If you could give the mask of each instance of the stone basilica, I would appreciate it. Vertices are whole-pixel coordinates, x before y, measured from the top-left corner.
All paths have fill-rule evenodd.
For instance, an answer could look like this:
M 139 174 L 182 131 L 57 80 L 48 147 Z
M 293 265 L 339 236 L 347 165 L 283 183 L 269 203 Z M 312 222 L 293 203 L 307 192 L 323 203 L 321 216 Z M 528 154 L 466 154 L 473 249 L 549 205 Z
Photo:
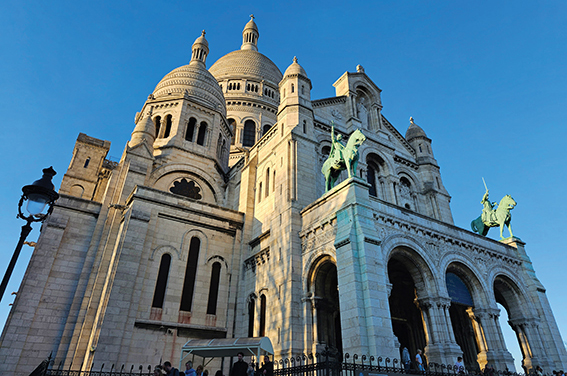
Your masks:
M 182 345 L 192 338 L 270 337 L 276 359 L 333 348 L 343 352 L 400 358 L 400 348 L 405 345 L 413 355 L 420 347 L 429 362 L 452 364 L 461 354 L 469 370 L 491 365 L 498 369 L 515 369 L 501 333 L 498 303 L 505 307 L 519 342 L 526 370 L 539 365 L 547 371 L 567 368 L 567 354 L 543 287 L 536 275 L 522 242 L 516 238 L 494 241 L 453 225 L 449 193 L 445 190 L 430 138 L 413 121 L 403 136 L 382 116 L 381 91 L 359 65 L 355 72 L 346 72 L 335 81 L 336 97 L 311 99 L 311 80 L 296 58 L 282 74 L 278 67 L 258 50 L 259 31 L 253 19 L 244 26 L 242 47 L 222 57 L 207 70 L 208 43 L 204 34 L 193 43 L 191 61 L 164 76 L 136 116 L 133 132 L 118 163 L 105 159 L 111 143 L 80 133 L 60 189 L 61 196 L 43 229 L 0 340 L 0 372 L 27 375 L 50 354 L 66 367 L 88 369 L 93 364 L 158 364 L 161 358 L 179 362 Z M 331 149 L 331 123 L 345 139 L 358 128 L 368 137 L 359 150 L 360 160 L 355 178 L 342 179 L 327 193 L 321 167 Z

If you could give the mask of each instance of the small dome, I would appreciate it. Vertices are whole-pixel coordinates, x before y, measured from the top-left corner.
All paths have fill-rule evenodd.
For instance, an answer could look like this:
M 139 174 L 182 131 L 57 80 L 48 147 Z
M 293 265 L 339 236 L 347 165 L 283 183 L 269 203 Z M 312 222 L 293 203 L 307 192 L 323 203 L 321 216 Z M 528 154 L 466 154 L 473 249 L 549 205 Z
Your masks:
M 284 74 L 284 78 L 285 76 L 296 75 L 301 75 L 307 78 L 307 76 L 306 72 L 303 67 L 299 64 L 298 65 L 298 61 L 297 57 L 294 57 L 293 62 L 286 70 Z
M 258 32 L 258 28 L 255 22 L 254 21 L 254 15 L 250 15 L 251 18 L 249 22 L 245 25 L 244 30 L 245 31 L 251 29 L 257 32 Z
M 182 95 L 186 93 L 191 97 L 196 98 L 200 101 L 203 101 L 215 108 L 222 113 L 226 115 L 226 106 L 224 97 L 221 89 L 216 80 L 202 64 L 188 64 L 175 69 L 166 75 L 157 85 L 153 93 L 153 98 L 161 98 L 173 95 Z
M 198 37 L 195 41 L 193 45 L 200 44 L 204 45 L 204 46 L 208 47 L 208 42 L 205 37 L 206 32 L 203 29 L 201 36 Z
M 249 78 L 259 80 L 265 80 L 273 85 L 277 87 L 283 76 L 281 72 L 275 64 L 268 58 L 264 55 L 256 51 L 250 50 L 236 50 L 222 57 L 212 65 L 209 71 L 217 80 L 221 81 L 225 79 L 238 78 Z
M 410 117 L 410 125 L 407 130 L 406 133 L 405 137 L 408 141 L 415 138 L 422 137 L 427 137 L 426 134 L 422 128 L 416 124 L 414 122 L 412 117 Z

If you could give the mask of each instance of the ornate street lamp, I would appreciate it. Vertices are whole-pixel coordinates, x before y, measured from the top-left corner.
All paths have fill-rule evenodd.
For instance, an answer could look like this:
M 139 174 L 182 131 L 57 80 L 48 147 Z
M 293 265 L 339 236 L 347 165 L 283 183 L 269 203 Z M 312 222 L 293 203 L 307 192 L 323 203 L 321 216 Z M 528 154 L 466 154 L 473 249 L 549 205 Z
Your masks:
M 52 182 L 52 178 L 56 173 L 51 166 L 43 170 L 43 174 L 42 178 L 22 188 L 23 193 L 18 205 L 18 217 L 26 220 L 26 224 L 22 228 L 20 238 L 0 286 L 0 302 L 2 299 L 7 285 L 20 253 L 22 247 L 27 237 L 32 229 L 31 222 L 43 222 L 53 210 L 53 204 L 59 197 L 58 193 L 54 191 L 54 186 Z M 26 207 L 27 217 L 22 211 L 23 202 L 27 202 Z

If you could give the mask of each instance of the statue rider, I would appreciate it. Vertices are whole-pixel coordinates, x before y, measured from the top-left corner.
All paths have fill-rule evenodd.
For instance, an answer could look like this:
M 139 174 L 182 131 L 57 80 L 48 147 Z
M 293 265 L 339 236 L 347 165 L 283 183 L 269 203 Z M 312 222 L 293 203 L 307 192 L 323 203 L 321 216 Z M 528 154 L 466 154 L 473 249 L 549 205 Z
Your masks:
M 489 190 L 487 189 L 481 201 L 481 203 L 484 207 L 482 211 L 482 221 L 487 225 L 494 221 L 491 217 L 492 217 L 492 213 L 493 213 L 495 209 L 494 207 L 498 204 L 495 202 L 491 203 L 489 200 Z
M 329 154 L 329 158 L 333 158 L 337 160 L 337 161 L 341 161 L 343 158 L 343 151 L 345 147 L 341 142 L 342 138 L 342 134 L 337 134 L 339 135 L 335 136 L 334 126 L 334 122 L 332 122 L 331 127 L 331 138 L 332 142 L 331 149 Z M 334 154 L 336 151 L 336 155 Z

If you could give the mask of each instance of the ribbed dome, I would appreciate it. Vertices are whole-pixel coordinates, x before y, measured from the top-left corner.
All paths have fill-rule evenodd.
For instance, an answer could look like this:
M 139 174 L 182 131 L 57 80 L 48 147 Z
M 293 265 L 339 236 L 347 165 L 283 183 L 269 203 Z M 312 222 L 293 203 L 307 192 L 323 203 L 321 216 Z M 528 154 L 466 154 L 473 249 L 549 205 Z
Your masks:
M 284 77 L 290 75 L 294 75 L 298 74 L 303 76 L 307 79 L 307 76 L 306 72 L 303 67 L 299 64 L 298 65 L 298 61 L 296 57 L 294 57 L 293 62 L 286 70 L 284 74 Z
M 421 127 L 414 123 L 413 118 L 410 118 L 410 125 L 407 130 L 406 133 L 405 137 L 408 141 L 415 138 L 420 137 L 427 137 L 425 132 L 424 131 Z
M 212 65 L 209 71 L 218 81 L 228 78 L 250 78 L 258 80 L 265 80 L 273 85 L 277 87 L 282 78 L 282 73 L 274 63 L 268 58 L 259 52 L 251 50 L 236 50 L 222 57 Z
M 166 97 L 170 95 L 183 95 L 186 90 L 189 96 L 200 99 L 208 103 L 226 115 L 226 109 L 225 100 L 221 89 L 216 80 L 203 65 L 197 64 L 188 64 L 175 69 L 165 76 L 157 85 L 153 93 L 154 98 Z

